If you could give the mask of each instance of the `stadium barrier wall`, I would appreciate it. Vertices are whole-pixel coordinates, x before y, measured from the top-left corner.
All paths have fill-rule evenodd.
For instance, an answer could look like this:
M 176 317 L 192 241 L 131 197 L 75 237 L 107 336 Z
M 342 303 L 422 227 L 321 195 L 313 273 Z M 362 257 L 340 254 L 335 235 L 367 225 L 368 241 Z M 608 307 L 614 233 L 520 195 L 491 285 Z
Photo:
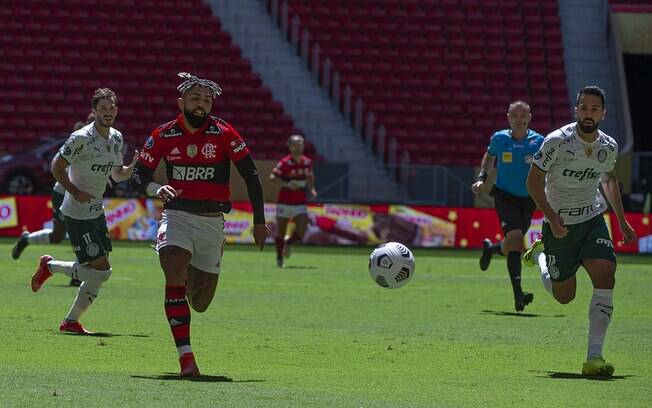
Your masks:
M 377 245 L 382 242 L 397 241 L 412 247 L 451 248 L 479 248 L 485 236 L 496 241 L 503 237 L 495 211 L 491 209 L 394 205 L 312 204 L 308 208 L 310 223 L 304 239 L 304 244 L 341 245 Z M 104 199 L 106 217 L 112 240 L 154 241 L 163 206 L 159 200 L 145 199 L 113 199 Z M 0 198 L 0 237 L 18 237 L 23 230 L 38 230 L 52 225 L 52 204 L 49 196 L 6 196 Z M 618 223 L 613 214 L 606 214 L 605 218 L 613 236 L 616 250 L 623 253 L 652 253 L 652 228 L 649 215 L 638 213 L 627 213 L 628 219 L 638 234 L 637 242 L 626 245 L 621 244 L 622 237 L 618 228 L 611 228 Z M 252 243 L 252 212 L 248 202 L 235 202 L 231 213 L 225 216 L 227 243 Z M 539 237 L 543 219 L 541 213 L 535 213 L 531 227 L 525 239 L 528 246 Z M 266 218 L 274 236 L 276 231 L 275 204 L 270 203 L 265 206 Z

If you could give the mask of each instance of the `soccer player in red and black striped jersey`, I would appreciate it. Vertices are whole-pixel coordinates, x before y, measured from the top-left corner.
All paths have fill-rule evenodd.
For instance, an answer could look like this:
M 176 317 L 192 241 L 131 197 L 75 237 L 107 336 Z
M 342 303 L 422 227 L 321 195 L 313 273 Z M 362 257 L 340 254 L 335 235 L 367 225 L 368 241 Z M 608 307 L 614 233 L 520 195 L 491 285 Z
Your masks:
M 287 144 L 290 154 L 281 159 L 270 174 L 270 179 L 281 186 L 279 193 L 277 205 L 277 235 L 275 240 L 277 255 L 277 266 L 284 267 L 283 257 L 289 257 L 291 244 L 301 241 L 305 233 L 308 221 L 306 204 L 308 194 L 312 200 L 318 196 L 314 186 L 314 178 L 311 159 L 303 155 L 304 149 L 304 139 L 301 135 L 293 134 L 288 139 Z M 294 221 L 295 227 L 291 236 L 286 241 L 285 236 L 290 218 Z
M 156 196 L 165 203 L 157 238 L 156 248 L 165 277 L 165 311 L 179 355 L 182 378 L 200 375 L 190 344 L 190 307 L 199 312 L 204 312 L 212 301 L 217 286 L 225 238 L 223 214 L 231 210 L 229 183 L 231 161 L 246 183 L 253 210 L 253 235 L 255 243 L 262 249 L 269 232 L 265 223 L 263 195 L 257 169 L 245 142 L 234 128 L 222 120 L 210 115 L 215 97 L 221 94 L 221 88 L 214 82 L 186 73 L 178 73 L 184 80 L 177 88 L 180 93 L 177 103 L 181 112 L 177 118 L 155 129 L 145 143 L 134 172 L 133 181 L 147 196 Z M 162 185 L 154 181 L 154 171 L 161 162 L 167 176 L 167 183 Z

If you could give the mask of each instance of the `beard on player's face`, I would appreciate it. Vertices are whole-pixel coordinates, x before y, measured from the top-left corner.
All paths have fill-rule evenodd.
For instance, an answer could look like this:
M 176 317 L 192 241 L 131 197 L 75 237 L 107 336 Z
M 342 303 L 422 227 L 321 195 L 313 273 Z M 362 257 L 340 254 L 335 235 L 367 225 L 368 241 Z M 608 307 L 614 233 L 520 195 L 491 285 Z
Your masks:
M 596 122 L 589 118 L 587 118 L 582 120 L 578 121 L 578 125 L 579 125 L 581 131 L 585 133 L 592 133 L 596 131 L 599 126 L 599 122 L 600 121 Z
M 186 120 L 192 127 L 196 128 L 200 128 L 205 124 L 208 119 L 209 114 L 202 109 L 198 108 L 192 111 L 184 108 L 184 116 Z

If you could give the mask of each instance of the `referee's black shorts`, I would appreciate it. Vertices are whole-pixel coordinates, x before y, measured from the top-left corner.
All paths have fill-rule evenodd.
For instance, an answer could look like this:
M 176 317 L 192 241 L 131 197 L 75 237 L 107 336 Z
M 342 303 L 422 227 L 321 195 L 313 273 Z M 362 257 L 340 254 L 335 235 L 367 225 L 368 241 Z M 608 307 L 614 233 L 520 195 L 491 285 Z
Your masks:
M 510 231 L 520 229 L 524 235 L 530 227 L 532 215 L 537 206 L 530 197 L 520 197 L 509 193 L 494 186 L 491 192 L 495 202 L 495 206 L 504 235 Z

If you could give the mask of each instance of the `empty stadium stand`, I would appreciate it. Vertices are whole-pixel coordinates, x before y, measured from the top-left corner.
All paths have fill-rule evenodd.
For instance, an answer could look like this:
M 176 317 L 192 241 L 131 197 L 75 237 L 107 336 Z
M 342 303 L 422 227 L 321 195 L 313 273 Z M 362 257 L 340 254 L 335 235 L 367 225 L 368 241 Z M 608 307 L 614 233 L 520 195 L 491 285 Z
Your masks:
M 245 138 L 257 159 L 277 159 L 289 132 L 298 131 L 280 103 L 276 102 L 227 34 L 221 30 L 219 21 L 201 0 L 174 1 L 170 0 L 62 0 L 54 2 L 31 0 L 4 0 L 0 12 L 0 153 L 19 151 L 43 136 L 68 134 L 74 122 L 85 118 L 90 110 L 90 98 L 94 89 L 108 86 L 118 93 L 120 112 L 116 126 L 133 145 L 140 145 L 153 128 L 176 117 L 177 71 L 187 71 L 216 80 L 225 92 L 216 100 L 214 113 L 233 124 Z M 308 144 L 309 154 L 313 154 L 312 145 Z
M 533 115 L 532 127 L 543 134 L 569 121 L 571 117 L 564 65 L 559 16 L 556 1 L 520 0 L 332 0 L 326 2 L 290 0 L 288 4 L 288 20 L 299 19 L 299 33 L 303 36 L 308 31 L 310 45 L 319 44 L 321 62 L 328 58 L 332 64 L 332 72 L 340 72 L 340 95 L 347 85 L 351 87 L 353 99 L 361 98 L 367 111 L 375 114 L 377 126 L 384 125 L 388 136 L 397 140 L 400 149 L 407 150 L 413 163 L 452 165 L 477 165 L 493 130 L 507 127 L 505 114 L 508 103 L 516 99 L 524 99 L 532 105 Z M 273 16 L 272 8 L 283 1 L 266 0 Z

